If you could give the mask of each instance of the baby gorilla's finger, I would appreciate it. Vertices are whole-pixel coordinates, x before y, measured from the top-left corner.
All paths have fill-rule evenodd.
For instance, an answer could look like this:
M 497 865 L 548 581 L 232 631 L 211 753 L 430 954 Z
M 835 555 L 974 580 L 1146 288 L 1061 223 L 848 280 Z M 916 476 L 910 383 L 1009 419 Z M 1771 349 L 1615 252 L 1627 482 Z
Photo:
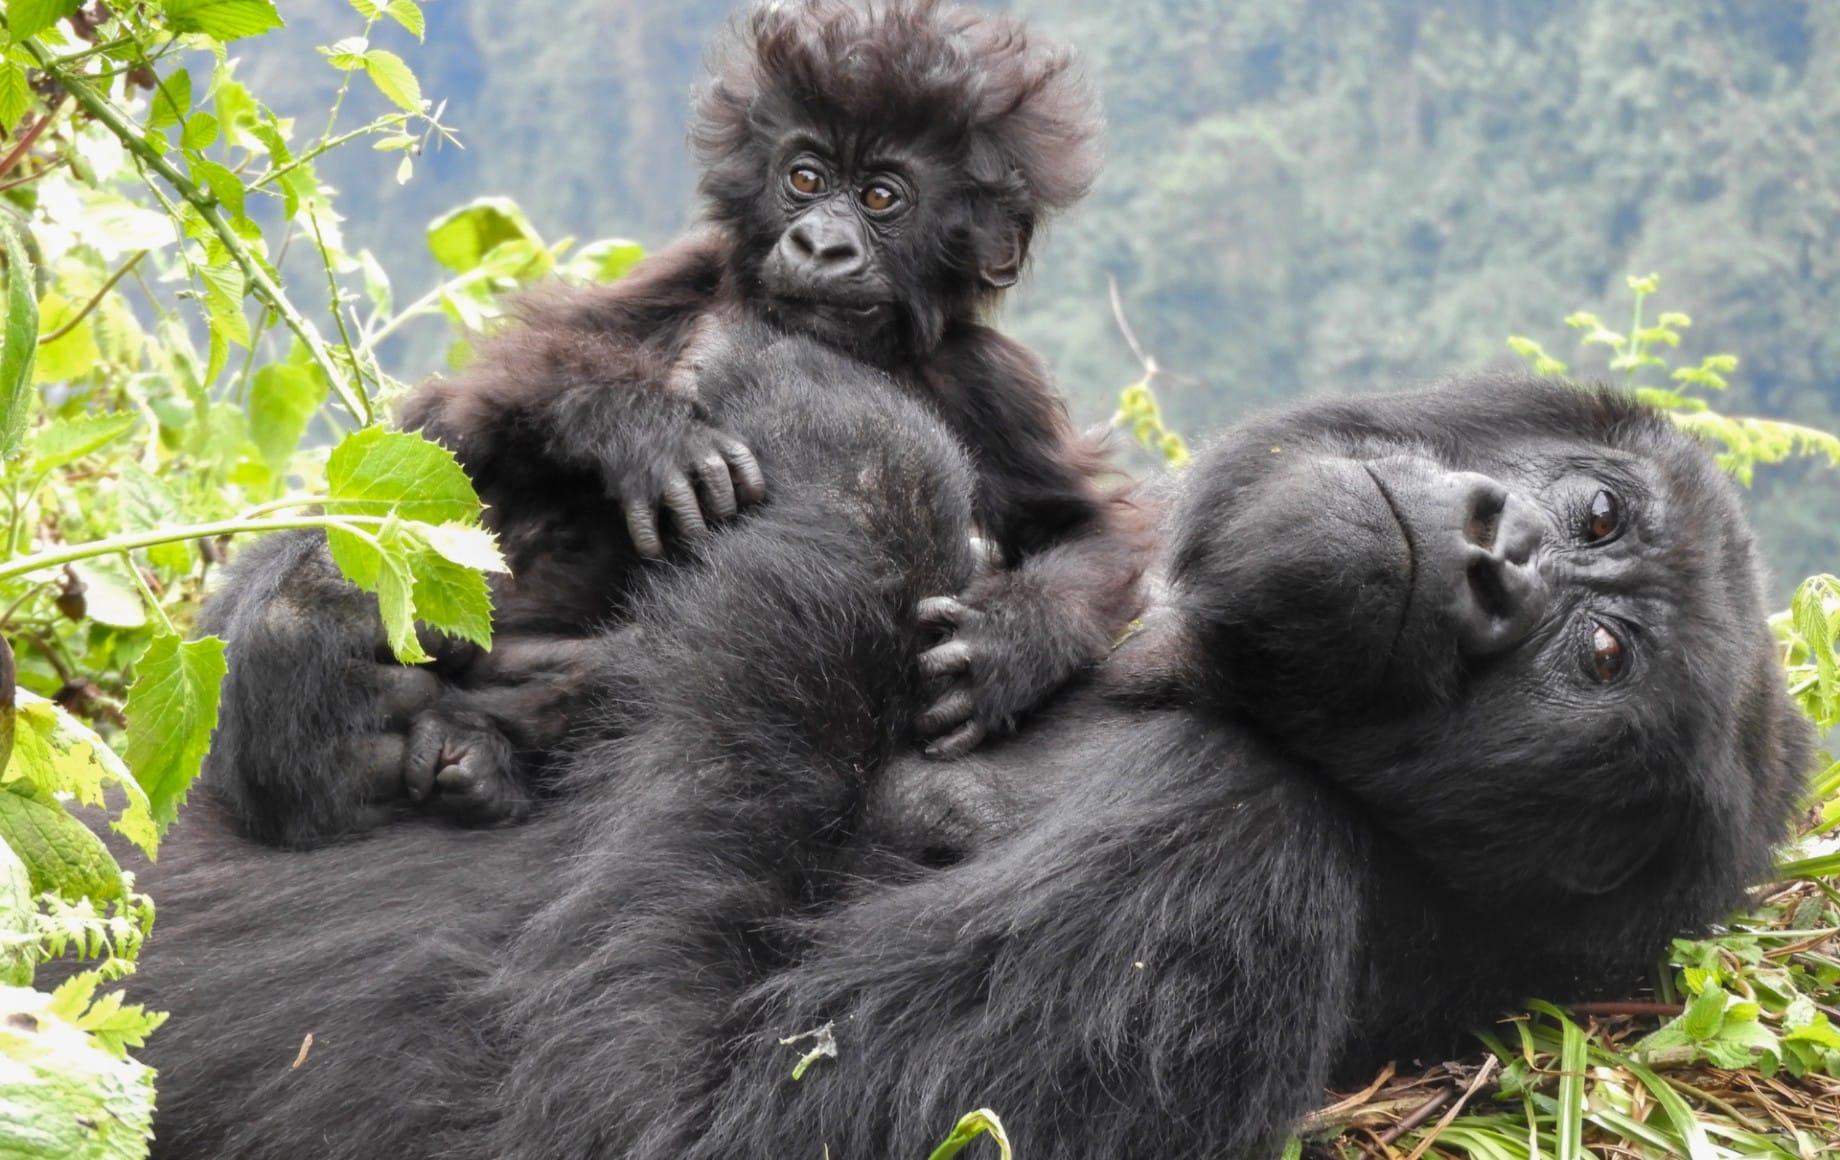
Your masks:
M 923 736 L 936 737 L 969 722 L 975 709 L 975 703 L 969 691 L 962 688 L 955 688 L 937 701 L 920 715 L 915 724 Z
M 918 663 L 921 674 L 928 678 L 937 678 L 967 672 L 971 666 L 972 650 L 968 644 L 958 640 L 951 640 L 919 654 Z
M 386 728 L 401 730 L 419 713 L 433 704 L 443 689 L 442 681 L 426 668 L 395 665 L 384 665 L 379 682 L 379 705 L 384 715 Z
M 713 520 L 727 520 L 735 514 L 735 484 L 728 474 L 728 461 L 718 453 L 712 453 L 696 466 L 696 480 L 703 490 L 703 507 Z
M 935 627 L 962 628 L 978 620 L 978 613 L 953 597 L 933 597 L 921 600 L 916 608 L 916 617 L 922 624 Z
M 928 745 L 925 750 L 925 756 L 936 759 L 953 759 L 961 757 L 975 749 L 987 736 L 987 728 L 975 721 L 969 721 L 952 733 Z
M 718 434 L 714 437 L 716 445 L 727 465 L 734 482 L 736 495 L 742 504 L 751 504 L 764 499 L 767 493 L 766 481 L 755 457 L 747 446 L 733 437 Z
M 362 771 L 365 801 L 386 802 L 398 800 L 404 790 L 404 771 L 405 739 L 400 733 L 386 732 L 349 737 L 342 745 L 341 755 L 354 767 Z
M 677 475 L 666 485 L 663 495 L 663 505 L 673 516 L 677 534 L 686 539 L 696 539 L 708 535 L 708 528 L 703 518 L 694 487 L 687 475 Z
M 630 537 L 636 551 L 643 557 L 658 558 L 663 556 L 663 545 L 658 526 L 656 513 L 650 502 L 631 498 L 622 504 Z

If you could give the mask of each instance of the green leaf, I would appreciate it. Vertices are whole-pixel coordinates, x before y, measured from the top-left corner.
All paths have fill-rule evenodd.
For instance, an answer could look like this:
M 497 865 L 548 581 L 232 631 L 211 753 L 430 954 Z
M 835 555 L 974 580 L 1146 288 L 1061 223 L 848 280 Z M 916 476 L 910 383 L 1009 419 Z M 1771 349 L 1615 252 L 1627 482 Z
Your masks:
M 346 437 L 333 451 L 327 464 L 328 510 L 382 516 L 393 510 L 404 518 L 429 524 L 475 522 L 482 508 L 465 473 L 449 451 L 416 435 L 371 426 Z
M 33 980 L 37 939 L 35 916 L 37 911 L 26 865 L 10 848 L 5 841 L 0 841 L 0 986 L 29 986 Z
M 323 46 L 318 49 L 328 60 L 332 66 L 342 71 L 353 71 L 363 67 L 368 49 L 368 41 L 363 37 L 348 37 L 340 40 L 329 46 Z
M 0 214 L 0 247 L 6 259 L 6 313 L 0 348 L 0 458 L 10 457 L 19 447 L 28 423 L 33 396 L 33 375 L 39 331 L 38 305 L 34 285 L 34 269 L 10 216 Z
M 16 43 L 41 32 L 75 12 L 81 6 L 82 0 L 7 0 L 6 7 L 7 22 L 11 40 Z
M 256 372 L 250 396 L 248 415 L 251 436 L 268 468 L 278 474 L 283 471 L 304 436 L 312 417 L 325 402 L 330 387 L 316 368 L 291 364 L 275 364 Z
M 948 1136 L 929 1155 L 928 1160 L 951 1160 L 980 1136 L 987 1134 L 991 1136 L 999 1151 L 1002 1160 L 1013 1160 L 1012 1146 L 996 1113 L 988 1109 L 979 1109 L 963 1116 Z
M 109 902 L 126 894 L 120 867 L 101 840 L 86 826 L 68 813 L 56 800 L 19 782 L 0 792 L 0 839 L 26 865 L 33 894 L 51 892 L 70 901 L 86 897 L 96 902 Z
M 391 0 L 383 10 L 387 15 L 416 37 L 420 42 L 425 36 L 425 20 L 421 10 L 414 0 Z
M 135 675 L 126 706 L 128 725 L 127 763 L 141 787 L 146 791 L 153 817 L 162 827 L 171 823 L 185 792 L 199 771 L 217 721 L 221 681 L 226 670 L 223 640 L 211 636 L 184 643 L 175 633 L 158 634 L 134 666 Z
M 213 339 L 226 341 L 247 348 L 251 341 L 251 328 L 242 307 L 246 284 L 242 271 L 233 264 L 198 267 L 205 286 L 205 306 Z M 214 357 L 210 379 L 222 366 Z
M 0 56 L 0 134 L 11 134 L 31 106 L 31 94 L 25 67 L 19 63 Z
M 478 266 L 488 253 L 501 244 L 513 241 L 527 241 L 541 248 L 541 239 L 521 209 L 510 198 L 485 196 L 436 219 L 428 228 L 427 241 L 433 256 L 446 268 L 456 273 L 466 273 Z
M 146 126 L 151 129 L 162 129 L 182 123 L 193 105 L 193 86 L 192 79 L 187 71 L 179 69 L 159 79 L 155 90 Z
M 271 0 L 165 0 L 168 25 L 175 32 L 202 33 L 223 42 L 258 35 L 283 27 L 284 23 Z
M 147 797 L 122 760 L 89 728 L 47 700 L 22 690 L 18 691 L 14 750 L 0 777 L 0 787 L 28 785 L 38 794 L 67 794 L 81 805 L 101 808 L 109 805 L 104 788 L 111 788 L 126 801 L 111 827 L 151 855 L 157 842 L 157 831 Z
M 138 416 L 132 413 L 109 413 L 57 420 L 34 433 L 29 449 L 33 465 L 38 471 L 48 471 L 76 461 L 98 450 L 126 434 L 137 424 Z
M 191 158 L 191 173 L 194 180 L 208 188 L 215 198 L 232 217 L 240 218 L 245 216 L 245 187 L 233 172 L 221 164 L 207 159 Z M 216 121 L 207 114 L 199 113 L 193 119 L 206 118 L 211 121 L 212 139 L 215 138 Z M 241 270 L 226 264 L 216 269 L 234 270 L 240 283 Z M 189 144 L 191 130 L 188 123 L 187 135 L 188 147 L 200 148 Z
M 598 240 L 581 248 L 566 264 L 565 271 L 569 275 L 599 282 L 611 282 L 623 277 L 646 255 L 643 246 L 637 242 L 611 238 Z
M 128 573 L 118 556 L 105 556 L 78 561 L 68 566 L 83 584 L 88 617 L 98 623 L 120 628 L 133 629 L 143 627 L 147 622 L 147 616 L 138 585 Z
M 132 1059 L 111 1053 L 79 1027 L 59 1017 L 53 1008 L 54 996 L 19 987 L 0 987 L 0 1098 L 0 1157 L 22 1160 L 140 1160 L 145 1157 L 151 1133 L 154 1094 L 152 1070 Z
M 207 148 L 217 140 L 219 133 L 219 122 L 212 114 L 200 111 L 187 118 L 180 142 L 184 149 L 196 151 Z M 239 182 L 236 195 L 239 217 L 241 213 L 241 186 Z M 229 199 L 220 195 L 219 200 L 229 204 Z M 216 182 L 212 182 L 212 188 L 216 190 Z M 194 161 L 194 172 L 198 163 Z
M 1702 1042 L 1713 1038 L 1718 1032 L 1723 1022 L 1726 996 L 1717 986 L 1707 985 L 1692 1000 L 1680 1019 L 1681 1029 L 1693 1040 Z
M 408 112 L 419 113 L 424 108 L 419 83 L 407 64 L 397 55 L 386 50 L 374 49 L 365 54 L 364 67 L 373 82 L 386 97 Z

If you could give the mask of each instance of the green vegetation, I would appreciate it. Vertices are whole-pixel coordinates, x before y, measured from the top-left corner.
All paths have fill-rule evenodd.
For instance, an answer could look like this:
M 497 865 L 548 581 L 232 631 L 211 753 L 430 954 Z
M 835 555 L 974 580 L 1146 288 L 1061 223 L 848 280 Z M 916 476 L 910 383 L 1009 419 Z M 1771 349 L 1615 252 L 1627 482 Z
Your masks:
M 0 520 L 0 1107 L 0 1157 L 123 1160 L 143 1155 L 155 1087 L 132 1053 L 163 1021 L 109 990 L 132 967 L 156 912 L 112 854 L 69 810 L 105 811 L 118 839 L 152 854 L 199 767 L 215 718 L 223 642 L 185 639 L 200 593 L 231 538 L 283 528 L 325 527 L 348 576 L 376 593 L 400 657 L 417 659 L 416 618 L 474 640 L 490 632 L 484 573 L 502 566 L 467 480 L 442 449 L 378 425 L 405 363 L 465 360 L 464 333 L 493 324 L 503 292 L 539 278 L 617 279 L 641 256 L 636 243 L 547 241 L 505 191 L 521 194 L 543 222 L 618 222 L 656 237 L 675 229 L 684 199 L 680 91 L 723 4 L 607 5 L 593 36 L 560 36 L 517 4 L 462 6 L 376 0 L 313 8 L 285 30 L 272 0 L 139 0 L 80 11 L 76 0 L 4 0 L 0 65 Z M 1834 184 L 1806 178 L 1818 129 L 1840 113 L 1840 14 L 1774 0 L 1747 24 L 1710 1 L 1585 6 L 1583 21 L 1554 3 L 1354 4 L 1317 30 L 1294 3 L 1147 3 L 1130 21 L 1086 0 L 1043 14 L 1090 51 L 1112 97 L 1116 159 L 1093 212 L 1061 232 L 1016 329 L 1056 357 L 1089 415 L 1111 413 L 1150 451 L 1179 465 L 1189 431 L 1314 386 L 1366 386 L 1489 354 L 1493 335 L 1606 289 L 1626 266 L 1665 266 L 1684 300 L 1747 357 L 1692 353 L 1682 312 L 1644 313 L 1657 282 L 1639 278 L 1627 331 L 1582 313 L 1568 319 L 1609 372 L 1713 443 L 1729 470 L 1761 490 L 1778 560 L 1829 568 L 1840 553 L 1839 485 L 1786 459 L 1840 460 L 1836 396 L 1790 385 L 1836 381 L 1834 313 L 1811 289 L 1834 281 Z M 1532 1008 L 1486 1038 L 1487 1053 L 1408 1076 L 1388 1071 L 1305 1126 L 1310 1147 L 1350 1156 L 1840 1156 L 1840 763 L 1829 763 L 1812 788 L 1801 837 L 1753 909 L 1716 938 L 1675 944 L 1651 1002 Z M 1798 701 L 1825 730 L 1840 725 L 1840 579 L 1803 581 L 1775 623 Z M 1008 1149 L 997 1109 L 970 1113 L 933 1156 Z M 94 966 L 51 992 L 33 987 L 38 964 L 70 953 Z M 1108 275 L 1144 330 L 1120 344 Z M 588 137 L 554 128 L 579 100 L 595 102 Z M 400 308 L 388 268 L 430 285 Z M 1544 373 L 1560 366 L 1536 341 L 1513 344 Z M 448 115 L 467 124 L 475 149 L 458 153 Z M 430 204 L 465 203 L 421 229 Z

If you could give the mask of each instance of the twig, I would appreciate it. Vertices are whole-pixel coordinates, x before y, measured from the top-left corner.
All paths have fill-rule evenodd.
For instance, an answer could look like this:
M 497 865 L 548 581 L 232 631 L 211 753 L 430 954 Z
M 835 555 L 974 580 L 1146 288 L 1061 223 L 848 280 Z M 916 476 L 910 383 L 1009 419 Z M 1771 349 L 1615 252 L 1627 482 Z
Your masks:
M 0 183 L 0 192 L 17 188 L 38 180 L 56 171 L 67 163 L 67 158 L 59 157 L 24 176 Z
M 64 98 L 60 97 L 58 101 L 39 119 L 21 135 L 12 147 L 0 159 L 0 174 L 6 173 L 21 161 L 39 137 L 61 112 L 64 104 Z
M 1683 1004 L 1647 1001 L 1593 1001 L 1572 1003 L 1567 1006 L 1576 1015 L 1587 1017 L 1615 1017 L 1619 1016 L 1673 1018 L 1682 1014 L 1685 1008 Z
M 198 211 L 243 273 L 252 292 L 280 317 L 301 342 L 339 395 L 347 410 L 363 424 L 371 421 L 372 413 L 368 400 L 339 369 L 323 340 L 262 268 L 241 238 L 225 219 L 216 197 L 202 190 L 143 138 L 133 123 L 107 99 L 91 89 L 84 80 L 57 67 L 45 51 L 29 41 L 22 46 L 33 55 L 40 68 L 52 75 L 79 104 L 123 143 L 125 147 L 162 178 Z
M 1107 279 L 1109 299 L 1116 324 L 1135 357 L 1144 370 L 1146 383 L 1160 373 L 1160 368 L 1154 358 L 1146 353 L 1125 314 L 1120 291 L 1115 277 L 1108 275 Z
M 99 304 L 105 295 L 147 254 L 147 250 L 139 250 L 113 273 L 75 315 L 53 331 L 38 338 L 39 345 L 46 345 L 56 341 L 75 329 Z
M 1404 1135 L 1420 1126 L 1457 1097 L 1457 1091 L 1453 1086 L 1437 1092 L 1397 1123 L 1379 1136 L 1379 1142 L 1389 1147 Z
M 1440 1118 L 1438 1122 L 1412 1152 L 1408 1154 L 1407 1160 L 1419 1160 L 1442 1133 L 1462 1111 L 1466 1103 L 1492 1078 L 1501 1063 L 1497 1057 L 1489 1056 L 1461 1095 Z

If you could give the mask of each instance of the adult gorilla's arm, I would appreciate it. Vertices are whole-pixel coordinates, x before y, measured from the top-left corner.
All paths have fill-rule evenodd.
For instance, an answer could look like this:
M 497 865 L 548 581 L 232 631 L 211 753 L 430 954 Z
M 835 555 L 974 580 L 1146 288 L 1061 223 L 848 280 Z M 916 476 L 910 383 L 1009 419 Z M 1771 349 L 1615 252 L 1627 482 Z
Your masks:
M 471 687 L 459 688 L 436 674 L 437 666 L 401 666 L 392 658 L 374 599 L 339 574 L 318 531 L 272 535 L 242 551 L 199 620 L 200 631 L 226 638 L 229 663 L 205 777 L 233 811 L 247 834 L 270 844 L 298 847 L 371 828 L 401 811 L 405 802 L 428 798 L 438 786 L 504 794 L 531 780 L 506 776 L 514 766 L 533 766 L 564 740 L 568 716 L 592 687 L 593 642 L 535 635 L 501 639 L 493 652 L 467 665 Z M 444 792 L 435 799 L 446 808 L 464 809 L 473 804 L 464 793 Z M 489 812 L 512 817 L 524 812 L 520 801 L 498 801 Z M 440 655 L 456 646 L 429 633 L 425 644 Z
M 1198 731 L 1178 713 L 1165 712 L 1083 755 L 1107 776 L 1077 778 L 1047 816 L 958 866 L 864 896 L 821 921 L 820 941 L 751 996 L 732 1066 L 712 1080 L 707 1132 L 684 1154 L 702 1160 L 793 1155 L 886 1156 L 922 1149 L 977 1106 L 997 1110 L 1020 1154 L 1047 1159 L 1195 1156 L 1276 1156 L 1285 1133 L 1322 1090 L 1350 1020 L 1360 945 L 1367 938 L 1363 836 L 1337 795 L 1252 741 Z M 829 1024 L 838 1051 L 792 1083 L 789 1071 L 808 1044 L 784 1047 L 777 1040 Z

